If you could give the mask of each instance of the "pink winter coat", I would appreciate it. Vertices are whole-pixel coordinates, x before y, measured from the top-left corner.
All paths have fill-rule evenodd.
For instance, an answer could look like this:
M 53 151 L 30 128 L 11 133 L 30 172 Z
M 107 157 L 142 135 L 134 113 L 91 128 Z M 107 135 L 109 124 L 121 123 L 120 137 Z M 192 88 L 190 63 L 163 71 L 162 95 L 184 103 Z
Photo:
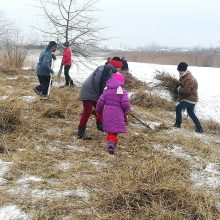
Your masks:
M 70 47 L 66 47 L 64 50 L 63 57 L 63 65 L 72 65 L 71 54 L 72 56 L 71 51 Z
M 97 104 L 96 109 L 98 113 L 102 112 L 102 111 L 104 107 L 103 116 L 103 128 L 105 132 L 110 133 L 124 133 L 126 132 L 125 119 L 125 112 L 130 111 L 130 104 L 126 90 L 123 88 L 124 84 L 124 83 L 116 79 L 111 78 L 113 79 L 108 80 L 106 86 L 107 84 L 107 88 L 100 97 Z M 122 88 L 121 92 L 124 94 L 117 94 L 117 90 L 120 86 Z

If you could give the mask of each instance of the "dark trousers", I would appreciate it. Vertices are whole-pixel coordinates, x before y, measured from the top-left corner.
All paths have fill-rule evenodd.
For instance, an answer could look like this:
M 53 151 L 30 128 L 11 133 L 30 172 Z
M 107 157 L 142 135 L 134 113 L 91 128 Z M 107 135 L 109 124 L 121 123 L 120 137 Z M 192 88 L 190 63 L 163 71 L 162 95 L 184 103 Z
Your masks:
M 48 91 L 48 89 L 50 81 L 50 76 L 46 76 L 38 75 L 37 74 L 40 85 L 35 88 L 41 95 L 47 95 Z
M 197 130 L 200 130 L 202 127 L 199 120 L 195 114 L 194 110 L 195 106 L 195 104 L 193 104 L 183 101 L 181 101 L 176 107 L 176 125 L 179 125 L 180 127 L 182 120 L 182 110 L 185 110 L 186 109 L 188 114 L 194 123 Z
M 69 73 L 69 72 L 71 65 L 65 65 L 64 68 L 64 72 L 66 84 L 65 85 L 67 86 L 74 85 L 73 81 L 70 76 Z
M 80 120 L 80 127 L 86 128 L 87 123 L 89 118 L 91 115 L 93 111 L 93 108 L 96 109 L 96 106 L 97 102 L 89 100 L 85 100 L 84 102 L 83 100 L 83 113 Z M 102 123 L 102 114 L 97 114 L 95 115 L 96 119 L 96 123 Z

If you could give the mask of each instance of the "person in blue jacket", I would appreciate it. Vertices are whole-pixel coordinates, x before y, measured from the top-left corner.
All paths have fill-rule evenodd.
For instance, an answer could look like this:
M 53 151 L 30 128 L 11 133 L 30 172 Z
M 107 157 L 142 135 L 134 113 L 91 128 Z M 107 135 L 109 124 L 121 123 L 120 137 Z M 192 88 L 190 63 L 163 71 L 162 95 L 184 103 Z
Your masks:
M 52 53 L 56 51 L 57 45 L 58 44 L 54 41 L 50 41 L 48 45 L 41 53 L 39 57 L 39 61 L 36 69 L 37 75 L 40 85 L 34 88 L 34 91 L 39 95 L 45 96 L 48 94 L 48 90 L 50 82 L 51 74 L 54 74 L 54 72 L 52 68 L 51 67 L 52 63 L 53 55 Z

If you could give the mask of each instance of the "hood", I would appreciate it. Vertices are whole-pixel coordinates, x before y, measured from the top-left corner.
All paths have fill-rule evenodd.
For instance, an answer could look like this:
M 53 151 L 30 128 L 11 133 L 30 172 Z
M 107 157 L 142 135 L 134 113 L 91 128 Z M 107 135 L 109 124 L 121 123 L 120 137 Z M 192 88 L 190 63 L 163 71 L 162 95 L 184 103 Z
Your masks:
M 119 87 L 120 86 L 122 86 L 123 88 L 124 84 L 124 83 L 119 80 L 111 78 L 111 79 L 108 80 L 106 84 L 107 87 L 111 89 L 115 89 Z

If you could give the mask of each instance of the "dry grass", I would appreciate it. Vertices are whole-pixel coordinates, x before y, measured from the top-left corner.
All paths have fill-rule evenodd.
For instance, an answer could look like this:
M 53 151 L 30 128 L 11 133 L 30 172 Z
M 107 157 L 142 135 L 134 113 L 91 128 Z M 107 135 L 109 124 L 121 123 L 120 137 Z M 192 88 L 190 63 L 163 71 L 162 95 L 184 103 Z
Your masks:
M 161 72 L 157 70 L 154 79 L 155 79 L 160 82 L 157 82 L 154 87 L 158 89 L 160 89 L 167 90 L 171 96 L 173 101 L 177 102 L 178 101 L 180 100 L 180 97 L 178 92 L 177 89 L 180 85 L 180 83 L 176 78 L 171 76 L 170 74 L 165 72 Z
M 151 63 L 169 65 L 176 65 L 180 62 L 183 61 L 187 63 L 191 66 L 212 67 L 220 67 L 220 54 L 218 49 L 218 51 L 204 50 L 197 50 L 193 51 L 184 52 L 178 51 L 149 51 L 143 52 L 145 51 L 117 51 L 117 55 L 121 57 L 126 57 L 127 60 L 131 62 L 136 62 Z M 107 55 L 108 56 L 112 57 L 112 53 Z M 113 57 L 115 53 L 116 52 L 114 52 Z
M 172 157 L 168 158 L 164 155 L 160 154 L 150 154 L 146 148 L 148 155 L 147 157 L 139 155 L 139 161 L 128 160 L 127 163 L 122 164 L 118 170 L 111 170 L 107 179 L 110 183 L 110 187 L 103 194 L 100 201 L 102 209 L 108 214 L 102 219 L 182 219 L 211 219 L 218 219 L 219 213 L 214 204 L 203 194 L 193 190 L 187 181 L 185 181 L 187 165 L 181 161 L 173 158 Z
M 14 68 L 9 65 L 10 66 L 0 65 L 0 70 L 1 74 L 4 74 L 10 76 L 16 75 L 19 71 L 18 69 Z
M 175 104 L 170 102 L 166 100 L 161 98 L 161 97 L 154 95 L 153 95 L 150 93 L 145 92 L 141 91 L 139 91 L 131 96 L 131 103 L 134 105 L 140 106 L 144 108 L 157 108 L 155 109 L 163 108 L 164 110 L 173 111 L 175 108 Z
M 25 81 L 23 76 L 28 72 L 20 73 L 18 80 L 6 80 L 0 82 L 2 88 L 11 85 L 16 89 L 16 94 L 12 93 L 10 97 L 14 97 L 14 104 L 8 100 L 0 102 L 9 115 L 4 112 L 3 117 L 7 119 L 12 118 L 14 131 L 1 135 L 12 157 L 0 153 L 0 159 L 12 162 L 10 169 L 3 177 L 7 180 L 7 184 L 2 185 L 0 191 L 1 195 L 0 206 L 8 204 L 17 204 L 24 212 L 32 214 L 33 219 L 63 219 L 67 216 L 71 219 L 112 219 L 116 220 L 123 219 L 188 219 L 206 220 L 219 219 L 220 215 L 215 206 L 215 197 L 207 194 L 200 189 L 195 188 L 190 180 L 191 166 L 187 160 L 155 150 L 153 145 L 161 144 L 165 150 L 166 146 L 178 145 L 192 153 L 197 153 L 211 160 L 212 151 L 216 145 L 211 143 L 206 144 L 200 140 L 183 135 L 187 131 L 177 134 L 173 133 L 169 134 L 170 130 L 162 130 L 152 133 L 143 127 L 131 122 L 126 135 L 121 135 L 115 156 L 109 156 L 106 150 L 105 135 L 97 131 L 95 127 L 95 122 L 92 117 L 88 124 L 88 133 L 94 138 L 90 142 L 77 139 L 74 134 L 78 126 L 82 105 L 78 98 L 79 88 L 68 88 L 60 89 L 52 87 L 50 101 L 43 101 L 39 99 L 29 102 L 19 99 L 23 95 L 36 95 L 32 92 L 33 82 L 37 81 L 35 74 L 29 75 L 31 78 Z M 173 105 L 147 93 L 136 95 L 138 106 L 134 106 L 136 112 L 144 120 L 162 121 L 165 117 L 169 124 L 175 118 L 163 109 L 173 109 Z M 19 182 L 20 178 L 26 176 L 40 177 L 43 181 L 35 182 Z M 85 199 L 78 194 L 69 193 L 79 188 L 89 192 L 89 198 Z M 64 163 L 70 164 L 65 169 L 59 166 Z M 0 72 L 1 80 L 8 77 Z M 8 193 L 13 189 L 17 193 Z M 191 132 L 193 128 L 187 127 Z M 28 125 L 23 121 L 28 120 Z
M 210 120 L 203 121 L 202 123 L 205 129 L 205 131 L 213 132 L 214 133 L 219 134 L 220 130 L 220 123 L 219 123 L 215 121 L 210 119 Z
M 0 129 L 1 133 L 4 133 L 8 131 L 13 131 L 24 124 L 24 120 L 22 116 L 22 109 L 23 107 L 21 101 L 18 100 L 18 99 L 11 97 L 10 99 L 10 97 L 3 101 L 0 101 Z
M 146 89 L 150 89 L 149 88 L 146 83 L 143 82 L 134 77 L 131 73 L 126 73 L 125 76 L 126 83 L 125 85 L 127 90 L 130 91 L 135 89 L 139 89 L 142 88 L 146 90 Z

